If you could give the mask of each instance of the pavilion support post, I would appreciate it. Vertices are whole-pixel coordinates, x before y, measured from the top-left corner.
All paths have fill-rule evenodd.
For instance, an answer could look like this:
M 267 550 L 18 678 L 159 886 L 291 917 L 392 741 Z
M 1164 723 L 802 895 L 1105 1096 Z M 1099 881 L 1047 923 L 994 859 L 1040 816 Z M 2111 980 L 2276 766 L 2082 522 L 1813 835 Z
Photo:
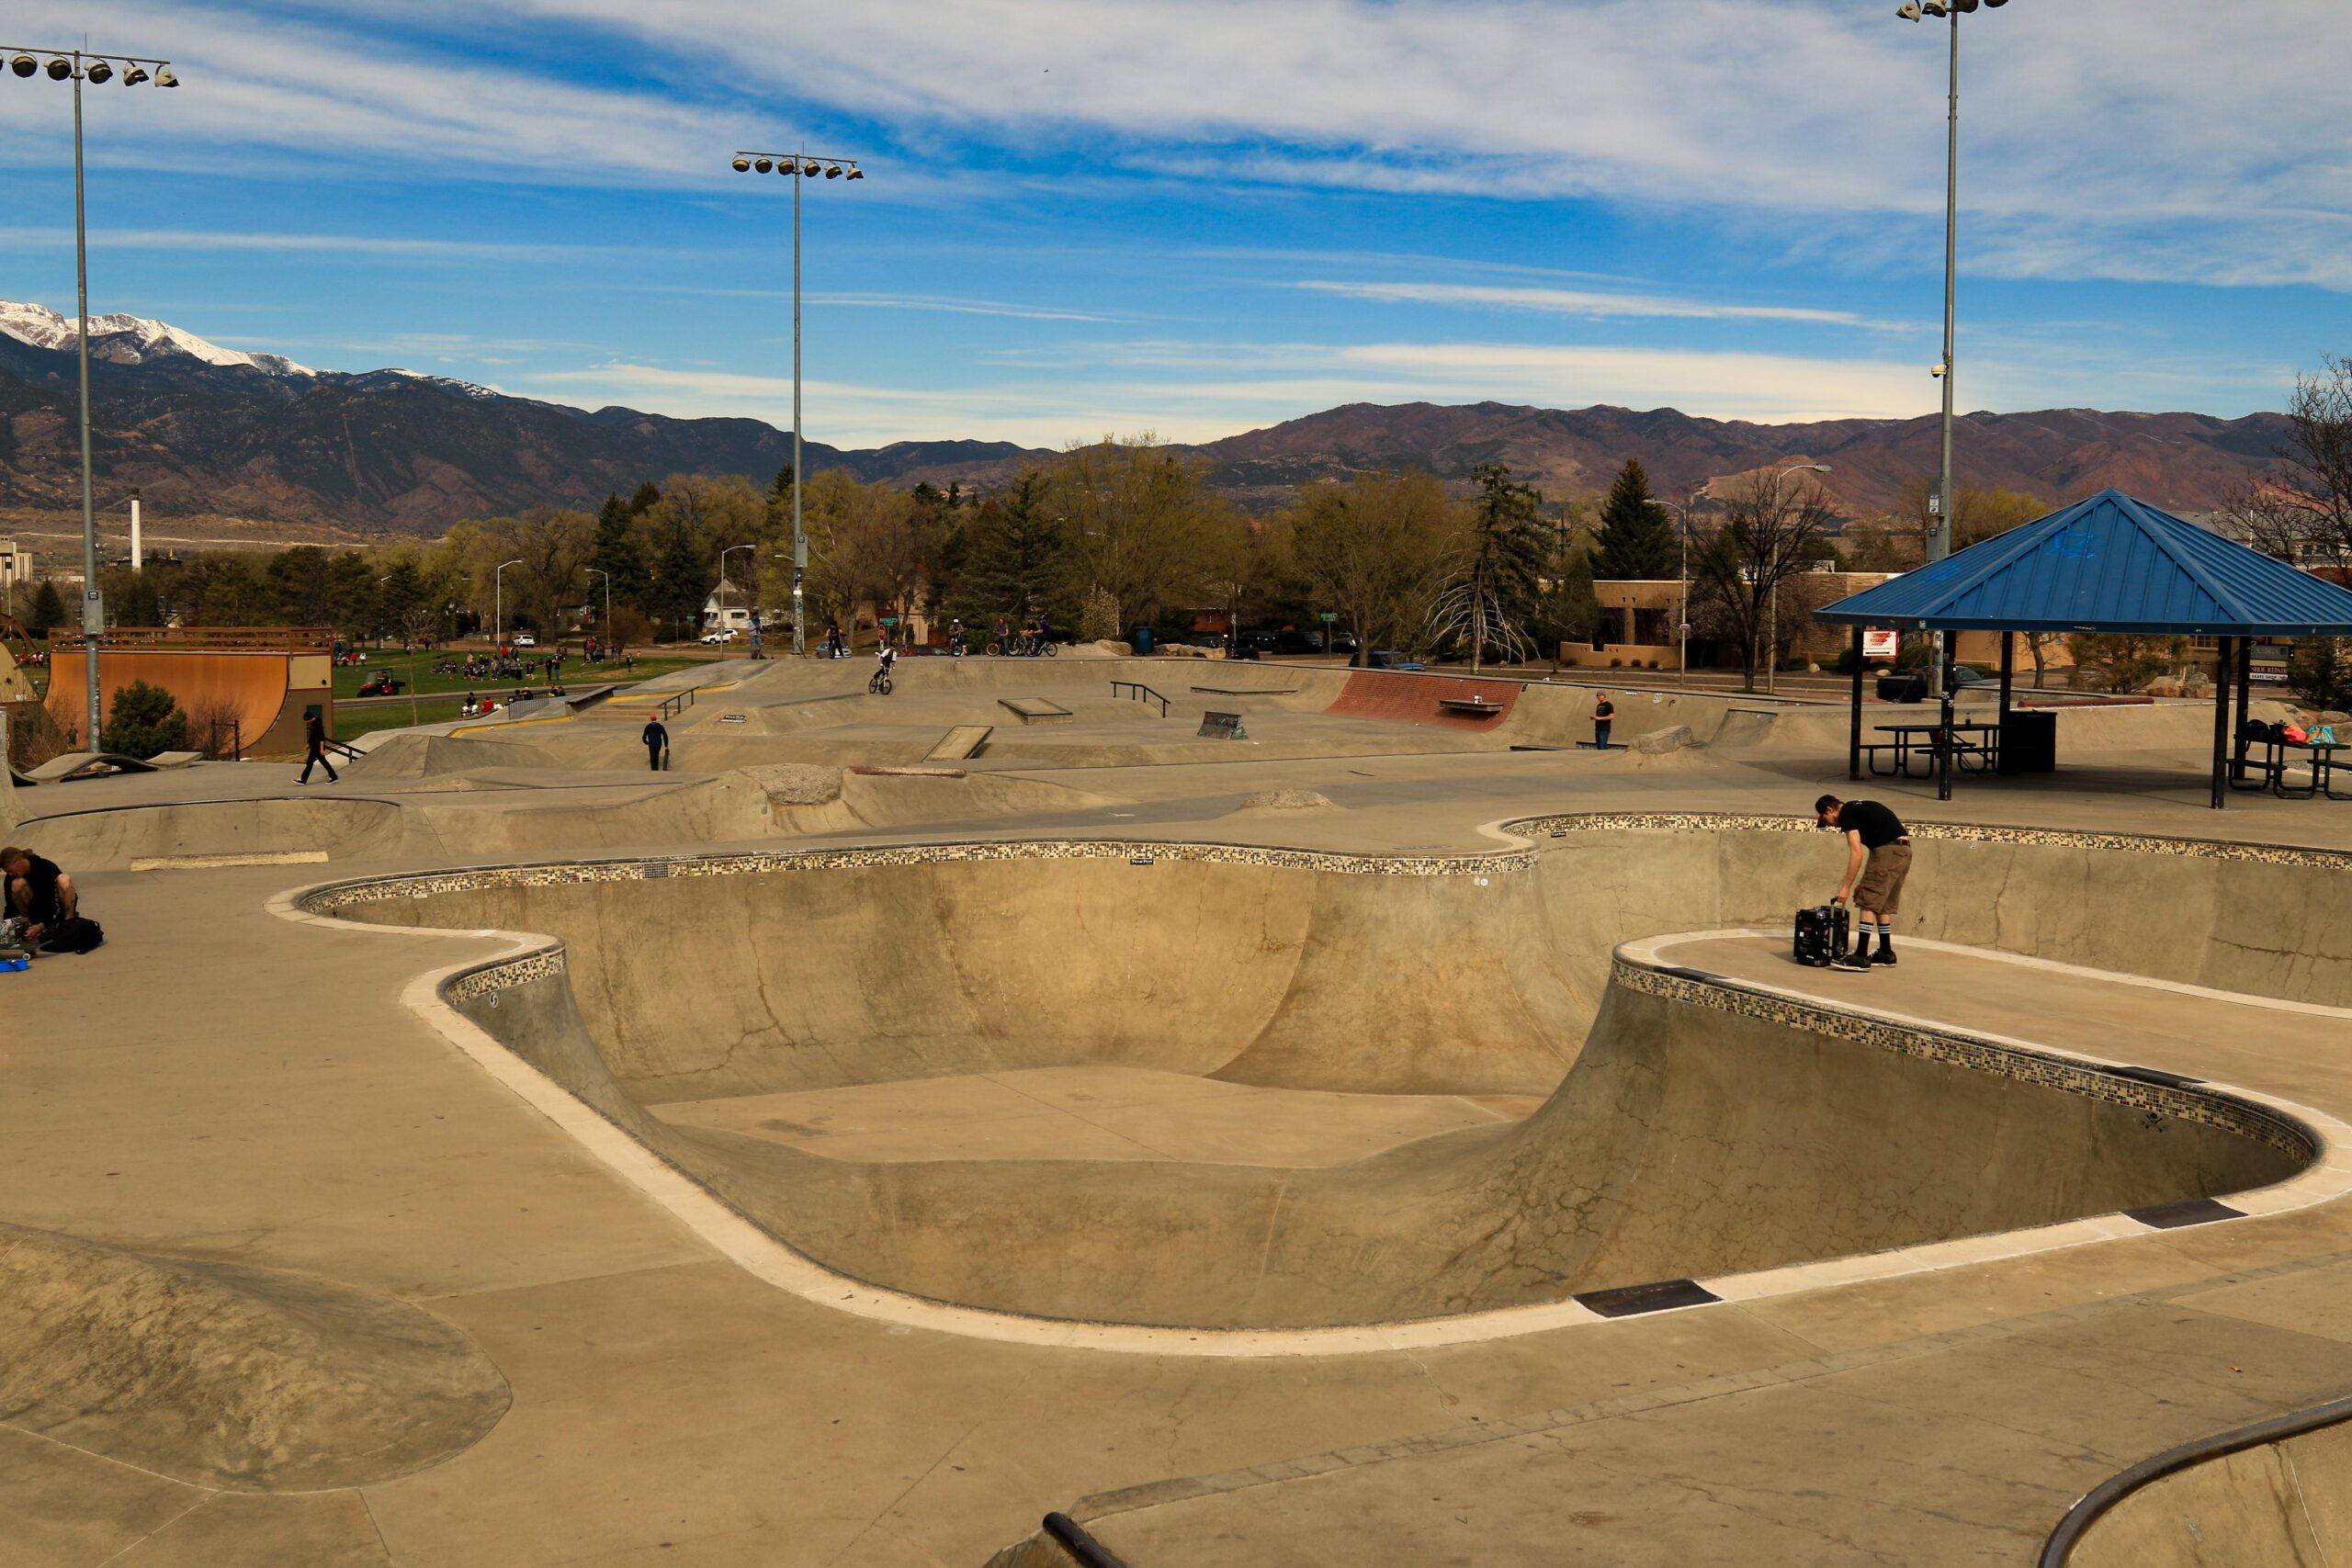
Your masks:
M 2005 630 L 2000 635 L 2002 639 L 1999 672 L 1999 705 L 1998 719 L 2005 726 L 2008 718 L 2012 705 L 2015 671 L 2015 634 Z
M 2233 639 L 2224 636 L 2219 639 L 2216 660 L 2214 722 L 2211 774 L 2211 807 L 2215 809 L 2224 809 L 2228 786 L 2227 768 Z
M 2250 703 L 2251 651 L 2253 639 L 2249 637 L 2238 638 L 2236 667 L 2236 702 L 2232 734 L 2233 738 L 2232 778 L 2233 783 L 2243 783 L 2248 745 L 2246 731 Z
M 1850 646 L 1852 666 L 1851 704 L 1849 733 L 1849 780 L 1858 781 L 1863 779 L 1862 728 L 1865 680 L 1864 657 L 1864 628 L 1858 625 L 1852 628 Z
M 1956 742 L 1953 728 L 1955 721 L 1955 634 L 1947 631 L 1939 633 L 1940 682 L 1940 715 L 1941 731 L 1939 738 L 1938 799 L 1948 802 L 1952 796 L 1952 777 Z

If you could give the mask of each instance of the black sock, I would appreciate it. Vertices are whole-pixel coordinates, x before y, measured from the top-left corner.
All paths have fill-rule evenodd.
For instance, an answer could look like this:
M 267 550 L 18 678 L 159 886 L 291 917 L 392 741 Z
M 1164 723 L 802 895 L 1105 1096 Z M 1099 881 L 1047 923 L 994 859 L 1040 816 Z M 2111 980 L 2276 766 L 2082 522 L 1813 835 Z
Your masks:
M 1892 942 L 1893 927 L 1890 921 L 1882 921 L 1877 926 L 1880 952 L 1891 953 L 1894 950 Z

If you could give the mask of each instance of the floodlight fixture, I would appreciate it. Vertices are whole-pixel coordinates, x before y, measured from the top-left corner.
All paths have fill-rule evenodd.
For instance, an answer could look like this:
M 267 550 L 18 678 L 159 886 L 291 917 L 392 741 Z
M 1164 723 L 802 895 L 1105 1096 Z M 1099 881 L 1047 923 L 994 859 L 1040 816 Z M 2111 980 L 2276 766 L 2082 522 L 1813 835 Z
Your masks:
M 155 82 L 159 87 L 169 89 L 177 87 L 180 84 L 175 73 L 167 67 L 161 67 L 156 73 Z
M 756 160 L 752 165 L 756 172 L 764 175 L 772 172 L 774 168 L 773 161 L 768 158 L 763 157 Z
M 803 164 L 801 167 L 801 173 L 807 177 L 815 177 L 820 172 L 820 165 L 816 161 L 809 161 Z
M 136 62 L 130 62 L 124 73 L 124 83 L 126 86 L 135 86 L 150 80 L 149 73 Z
M 752 166 L 751 161 L 747 158 L 739 155 L 731 161 L 731 167 L 737 172 L 748 172 Z
M 93 83 L 103 84 L 112 78 L 113 69 L 108 62 L 102 58 L 92 61 L 85 69 L 85 79 Z
M 841 178 L 844 170 L 838 164 L 828 164 L 825 170 L 825 177 L 829 179 Z
M 19 52 L 14 55 L 9 62 L 10 68 L 18 77 L 29 77 L 37 73 L 40 63 L 30 55 Z
M 63 57 L 52 57 L 46 64 L 46 73 L 53 80 L 65 81 L 74 74 L 74 68 L 70 59 Z
M 865 177 L 860 168 L 853 164 L 848 169 L 846 178 L 853 180 L 861 180 Z

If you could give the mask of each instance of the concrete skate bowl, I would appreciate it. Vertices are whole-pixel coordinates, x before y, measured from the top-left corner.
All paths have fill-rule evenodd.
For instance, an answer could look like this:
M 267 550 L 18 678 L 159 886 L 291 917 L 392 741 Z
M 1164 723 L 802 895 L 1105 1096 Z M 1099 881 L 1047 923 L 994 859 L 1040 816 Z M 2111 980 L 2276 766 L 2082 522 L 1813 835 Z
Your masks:
M 2352 1399 L 2340 1399 L 2182 1444 L 2132 1466 L 2088 1493 L 2052 1532 L 2039 1559 L 2040 1568 L 2189 1568 L 2222 1564 L 2324 1565 L 2352 1560 Z
M 2064 1058 L 1892 1025 L 1857 1032 L 1830 1007 L 1734 1005 L 1702 980 L 1612 954 L 1619 937 L 1779 921 L 1820 880 L 1826 846 L 1784 819 L 1615 818 L 1532 824 L 1537 848 L 1479 857 L 1371 860 L 1293 851 L 1090 842 L 953 845 L 503 868 L 334 886 L 304 896 L 304 910 L 379 924 L 546 932 L 538 950 L 454 978 L 443 994 L 462 1014 L 794 1250 L 851 1279 L 935 1302 L 1053 1319 L 1188 1328 L 1333 1328 L 1555 1304 L 1578 1294 L 1938 1243 L 2285 1182 L 2317 1158 L 2317 1134 L 2270 1109 L 2199 1086 L 2161 1087 Z M 2005 882 L 2051 888 L 2026 915 L 1984 916 L 1983 945 L 2021 941 L 2075 956 L 2183 964 L 2210 980 L 2352 972 L 2330 904 L 2269 956 L 2179 932 L 2220 887 L 2286 909 L 2339 868 L 1983 829 L 1922 846 L 1920 885 L 1940 875 L 1963 911 Z
M 503 1416 L 511 1398 L 504 1379 L 457 1327 L 414 1306 L 315 1278 L 201 1258 L 135 1253 L 0 1223 L 0 1421 L 66 1446 L 197 1486 L 241 1491 L 311 1491 L 385 1480 L 429 1467 L 476 1443 Z
M 122 870 L 144 861 L 230 862 L 352 860 L 390 853 L 401 841 L 401 807 L 385 800 L 345 797 L 200 802 L 105 808 L 28 818 L 15 831 L 21 840 L 73 870 Z

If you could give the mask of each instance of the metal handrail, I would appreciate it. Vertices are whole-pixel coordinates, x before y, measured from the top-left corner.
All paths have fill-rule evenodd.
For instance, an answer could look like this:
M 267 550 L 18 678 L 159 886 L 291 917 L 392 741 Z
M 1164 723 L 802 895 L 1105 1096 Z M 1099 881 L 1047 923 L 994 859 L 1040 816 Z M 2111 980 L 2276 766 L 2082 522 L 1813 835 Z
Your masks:
M 2352 1418 L 2352 1398 L 2344 1398 L 2194 1440 L 2147 1459 L 2115 1475 L 2086 1495 L 2064 1515 L 2044 1542 L 2037 1568 L 2062 1568 L 2090 1527 L 2125 1496 L 2156 1480 L 2194 1464 L 2251 1448 L 2296 1437 Z
M 1043 1518 L 1043 1529 L 1082 1568 L 1125 1568 L 1124 1562 L 1105 1548 L 1078 1523 L 1061 1512 L 1049 1512 Z
M 1170 703 L 1169 698 L 1141 682 L 1114 680 L 1110 682 L 1114 700 L 1120 695 L 1123 689 L 1132 692 L 1137 701 L 1156 701 L 1160 704 L 1162 718 L 1169 716 Z
M 662 718 L 673 717 L 694 704 L 695 688 L 688 688 L 665 699 L 658 705 L 658 716 Z

